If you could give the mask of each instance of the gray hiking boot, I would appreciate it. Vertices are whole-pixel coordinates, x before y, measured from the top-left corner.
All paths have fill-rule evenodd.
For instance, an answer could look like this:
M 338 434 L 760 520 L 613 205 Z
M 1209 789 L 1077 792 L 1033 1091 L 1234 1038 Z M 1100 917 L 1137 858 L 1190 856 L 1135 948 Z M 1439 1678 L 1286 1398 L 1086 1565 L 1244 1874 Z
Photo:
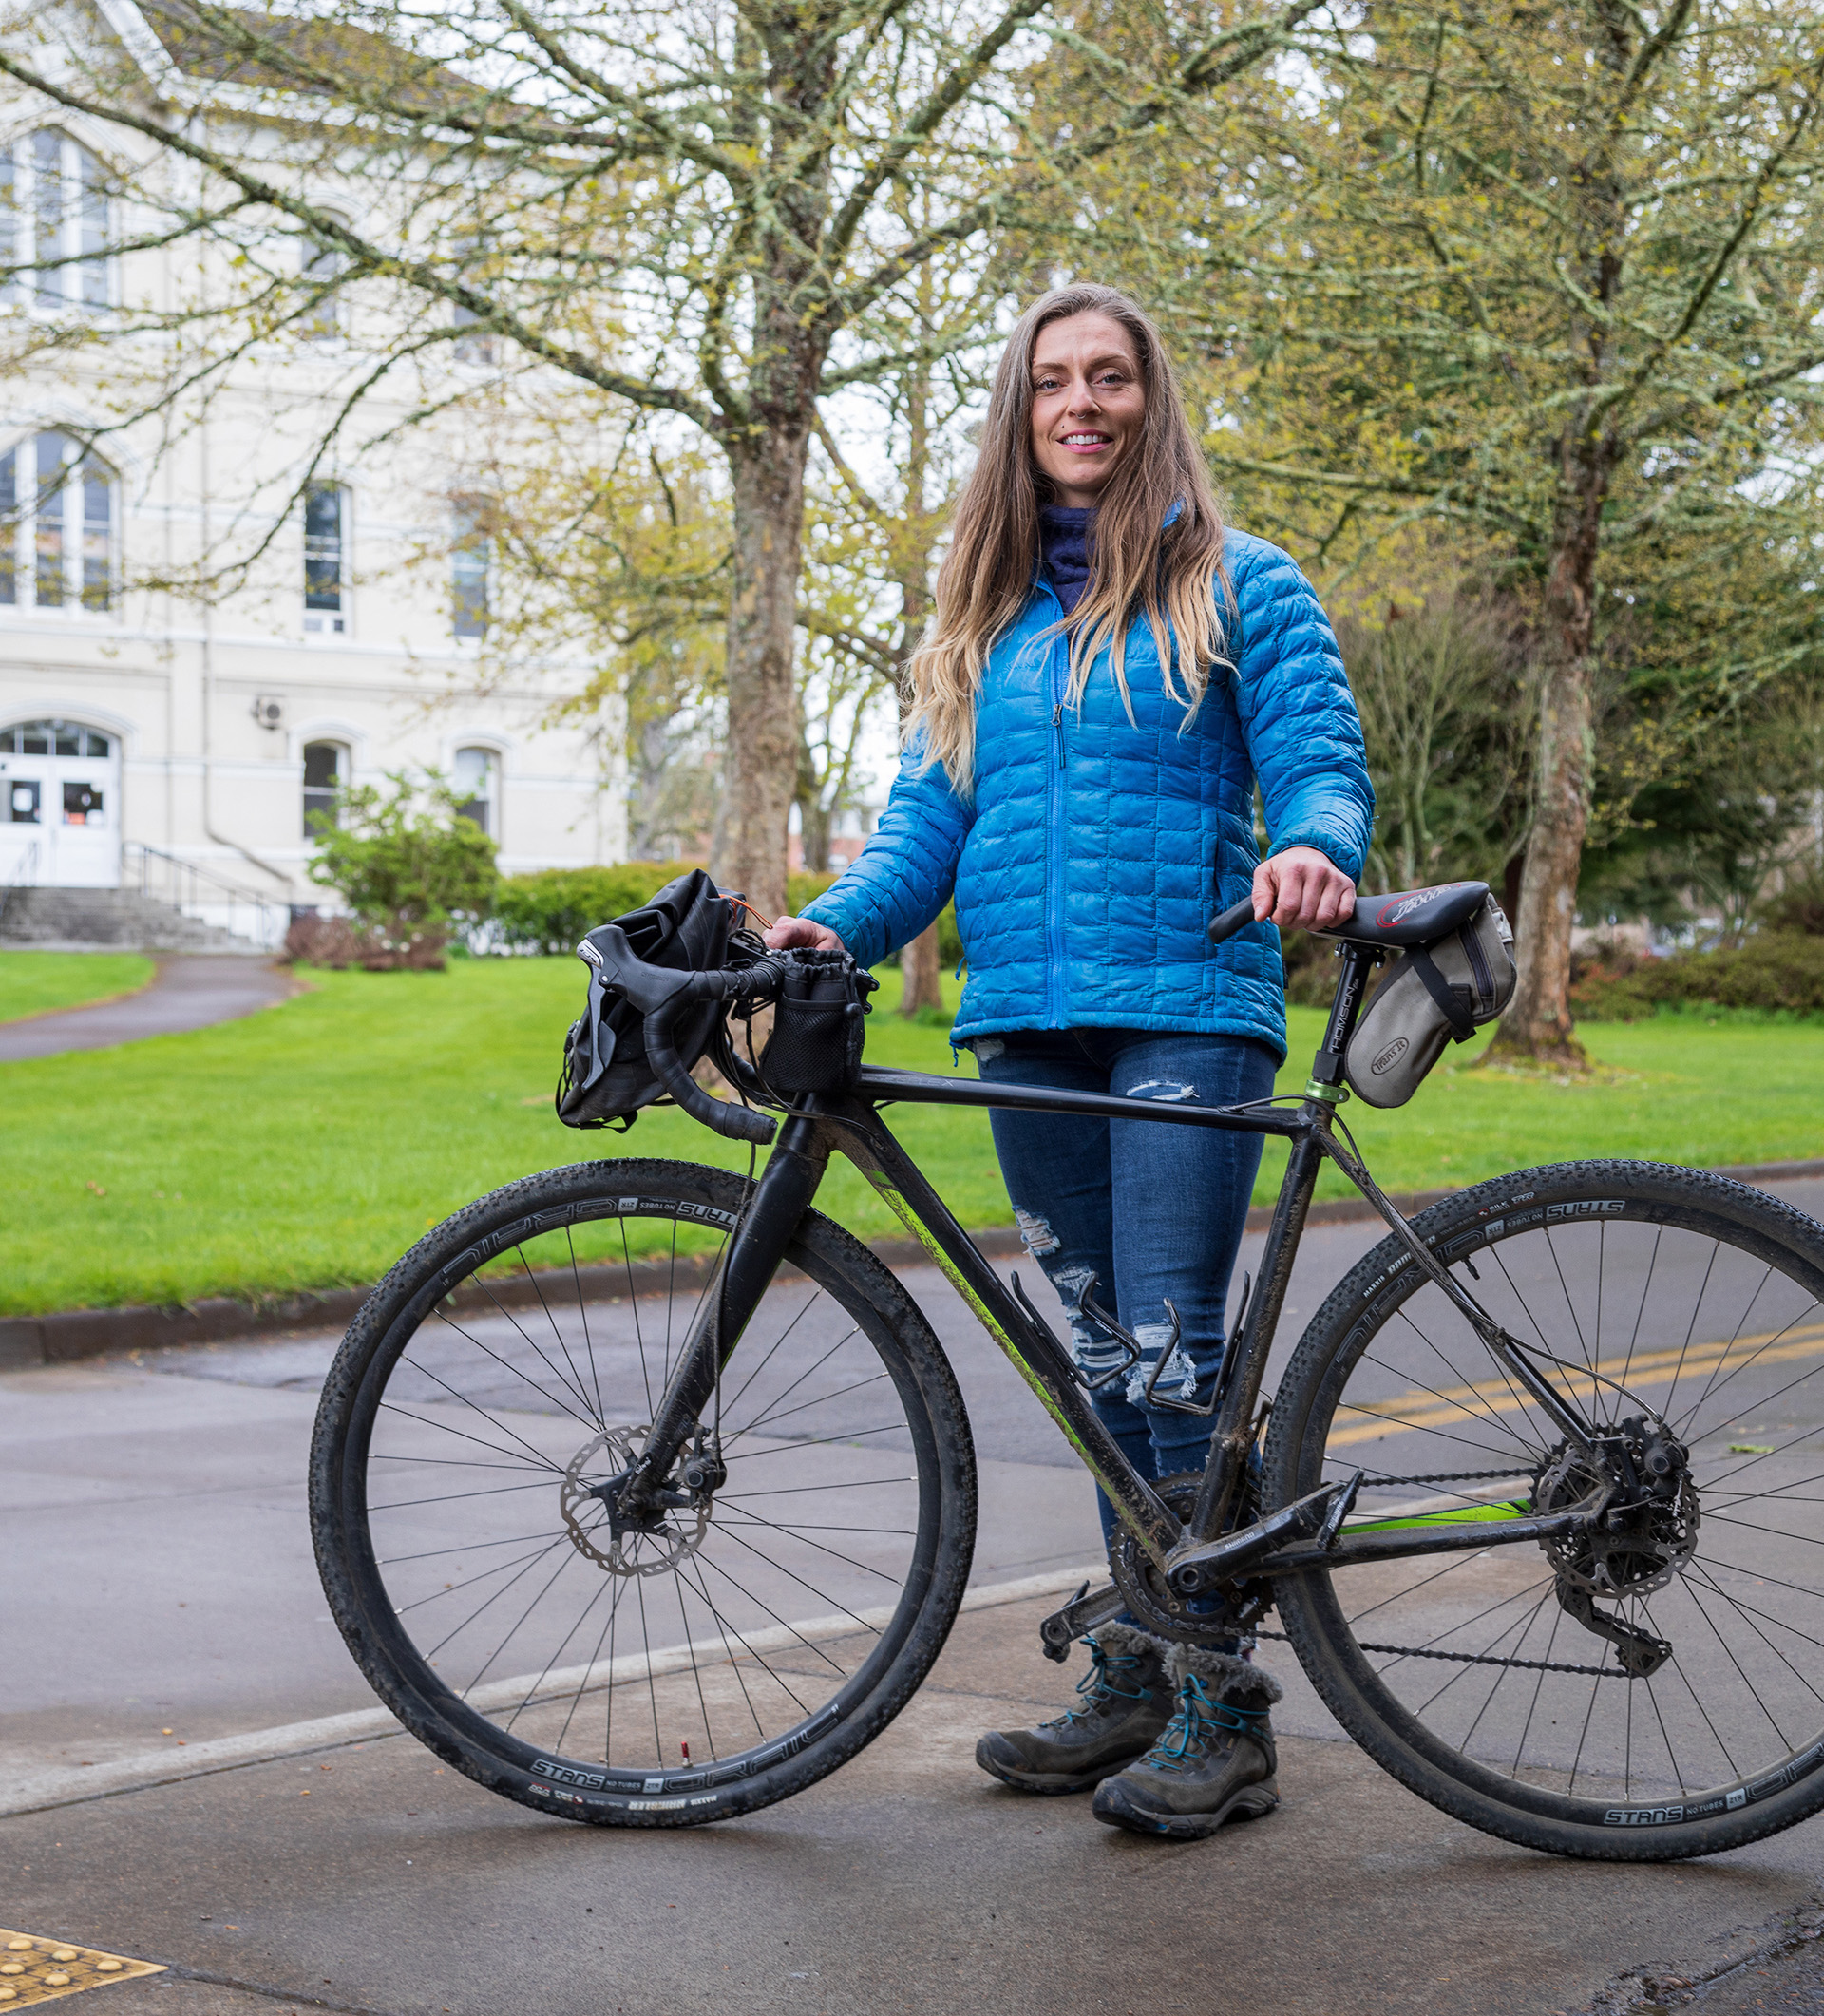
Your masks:
M 1270 1676 L 1233 1655 L 1197 1647 L 1173 1646 L 1170 1669 L 1178 1688 L 1174 1713 L 1160 1740 L 1139 1759 L 1099 1784 L 1092 1809 L 1096 1818 L 1130 1831 L 1182 1840 L 1206 1837 L 1231 1818 L 1257 1818 L 1278 1807 L 1277 1755 L 1268 1712 L 1283 1692 Z
M 1058 1794 L 1086 1790 L 1149 1750 L 1166 1728 L 1171 1713 L 1171 1690 L 1165 1667 L 1169 1645 L 1134 1627 L 1112 1623 L 1086 1640 L 1092 1665 L 1077 1688 L 1082 1704 L 1036 1728 L 988 1733 L 979 1740 L 975 1756 L 979 1767 L 1003 1782 L 1036 1793 Z

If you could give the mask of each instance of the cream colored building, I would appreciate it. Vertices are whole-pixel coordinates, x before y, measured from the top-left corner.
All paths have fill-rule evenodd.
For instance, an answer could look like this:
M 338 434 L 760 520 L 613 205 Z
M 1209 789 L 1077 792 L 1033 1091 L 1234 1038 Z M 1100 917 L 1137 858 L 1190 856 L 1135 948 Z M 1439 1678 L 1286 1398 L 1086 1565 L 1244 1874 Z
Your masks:
M 497 842 L 504 872 L 616 861 L 625 856 L 624 773 L 617 721 L 552 724 L 551 704 L 580 677 L 577 666 L 490 663 L 484 647 L 493 569 L 449 439 L 420 428 L 382 454 L 366 450 L 423 388 L 408 384 L 364 409 L 350 441 L 299 489 L 325 417 L 362 362 L 359 301 L 330 308 L 306 340 L 254 351 L 206 416 L 173 433 L 153 419 L 80 446 L 121 411 L 122 378 L 159 368 L 144 337 L 71 351 L 54 371 L 34 364 L 0 388 L 0 884 L 136 887 L 271 939 L 289 906 L 331 902 L 308 878 L 312 827 L 339 783 L 435 767 L 456 781 L 472 815 Z M 62 270 L 16 279 L 3 298 L 8 314 L 113 326 L 125 304 L 176 303 L 200 271 L 193 248 L 111 256 L 139 221 L 116 197 L 124 135 L 14 105 L 0 150 L 0 225 L 20 258 L 67 257 Z M 184 78 L 134 7 L 109 0 L 94 29 L 132 52 L 151 104 L 230 97 L 252 118 L 254 94 Z M 265 539 L 268 550 L 227 592 L 200 599 L 174 587 L 206 556 L 246 551 Z M 484 372 L 486 362 L 444 346 L 446 372 Z

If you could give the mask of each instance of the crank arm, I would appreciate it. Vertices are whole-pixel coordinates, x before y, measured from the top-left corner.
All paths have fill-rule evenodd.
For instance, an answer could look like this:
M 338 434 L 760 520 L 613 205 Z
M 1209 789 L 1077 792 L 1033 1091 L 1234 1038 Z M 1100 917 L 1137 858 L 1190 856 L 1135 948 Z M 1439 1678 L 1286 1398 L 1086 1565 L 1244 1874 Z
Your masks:
M 1181 1595 L 1193 1595 L 1246 1573 L 1260 1572 L 1259 1563 L 1283 1543 L 1305 1540 L 1321 1533 L 1340 1496 L 1353 1496 L 1359 1480 L 1358 1473 L 1355 1478 L 1326 1485 L 1255 1522 L 1211 1541 L 1182 1547 L 1167 1557 L 1167 1575 L 1173 1591 Z
M 1044 1619 L 1040 1625 L 1041 1648 L 1047 1658 L 1061 1663 L 1067 1658 L 1071 1645 L 1097 1626 L 1112 1620 L 1125 1607 L 1125 1598 L 1112 1583 L 1091 1592 L 1086 1583 L 1072 1602 Z

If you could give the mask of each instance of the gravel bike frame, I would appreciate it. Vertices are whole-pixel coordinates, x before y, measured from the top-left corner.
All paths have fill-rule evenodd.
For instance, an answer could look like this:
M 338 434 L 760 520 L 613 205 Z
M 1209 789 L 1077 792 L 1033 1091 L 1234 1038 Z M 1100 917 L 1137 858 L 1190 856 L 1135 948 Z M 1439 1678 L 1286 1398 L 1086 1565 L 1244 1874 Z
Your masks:
M 1180 1598 L 1231 1581 L 1530 1542 L 1575 1533 L 1600 1517 L 1619 1485 L 1604 1439 L 1535 1361 L 1550 1356 L 1511 1337 L 1407 1223 L 1335 1130 L 1343 1057 L 1377 952 L 1345 941 L 1339 947 L 1340 973 L 1325 1033 L 1303 1094 L 1293 1101 L 1214 1107 L 864 1067 L 852 1094 L 796 1098 L 697 1314 L 658 1407 L 640 1460 L 607 1502 L 628 1518 L 654 1504 L 689 1441 L 702 1442 L 701 1417 L 718 1379 L 819 1188 L 831 1153 L 842 1153 L 861 1170 L 940 1266 L 1060 1427 L 1142 1549 Z M 1129 1119 L 1284 1137 L 1290 1152 L 1254 1288 L 1217 1373 L 1209 1452 L 1192 1513 L 1181 1520 L 1133 1468 L 1099 1417 L 1076 1362 L 1030 1303 L 1009 1289 L 879 1116 L 879 1106 L 895 1101 Z M 1475 1330 L 1504 1373 L 1531 1398 L 1605 1481 L 1578 1505 L 1552 1512 L 1345 1532 L 1361 1472 L 1237 1528 L 1264 1376 L 1318 1176 L 1326 1159 L 1339 1167 L 1385 1221 L 1405 1250 L 1395 1265 L 1414 1265 L 1435 1284 Z M 1112 1587 L 1081 1599 L 1046 1621 L 1046 1642 L 1055 1652 L 1121 1607 Z

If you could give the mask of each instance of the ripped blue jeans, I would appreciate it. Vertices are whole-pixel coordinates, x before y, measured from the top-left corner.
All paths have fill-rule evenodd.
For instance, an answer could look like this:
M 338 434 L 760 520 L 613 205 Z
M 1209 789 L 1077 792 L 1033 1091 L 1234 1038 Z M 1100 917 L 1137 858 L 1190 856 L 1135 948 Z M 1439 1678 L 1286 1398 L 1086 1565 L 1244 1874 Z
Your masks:
M 998 1111 L 992 1116 L 997 1151 L 1024 1243 L 1069 1309 L 1090 1273 L 1097 1278 L 1092 1297 L 1142 1343 L 1147 1355 L 1129 1375 L 1094 1395 L 1095 1409 L 1135 1469 L 1149 1480 L 1205 1467 L 1211 1421 L 1145 1403 L 1143 1392 L 1169 1335 L 1168 1299 L 1179 1312 L 1183 1340 L 1161 1377 L 1158 1391 L 1206 1404 L 1224 1350 L 1226 1301 L 1264 1143 L 1260 1135 L 1143 1122 Z M 1273 1088 L 1276 1062 L 1264 1045 L 1245 1037 L 1111 1029 L 1068 1029 L 978 1037 L 972 1043 L 980 1078 L 1133 1096 L 1228 1104 L 1267 1097 Z M 1091 1322 L 1072 1325 L 1077 1360 L 1092 1379 L 1125 1355 Z M 1114 1528 L 1112 1509 L 1098 1492 L 1105 1538 Z

